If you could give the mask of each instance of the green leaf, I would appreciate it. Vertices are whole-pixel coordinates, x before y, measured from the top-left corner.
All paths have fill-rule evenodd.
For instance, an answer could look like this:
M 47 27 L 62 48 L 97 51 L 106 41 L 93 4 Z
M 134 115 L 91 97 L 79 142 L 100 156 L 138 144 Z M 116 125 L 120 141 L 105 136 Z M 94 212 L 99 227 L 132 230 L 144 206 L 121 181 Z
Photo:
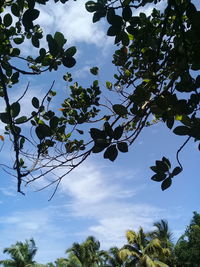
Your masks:
M 122 153 L 128 152 L 128 146 L 126 142 L 119 142 L 121 143 L 117 143 L 117 148 L 118 146 L 119 151 L 124 152 Z
M 73 57 L 69 57 L 67 56 L 63 58 L 62 61 L 62 62 L 64 66 L 69 68 L 73 67 L 76 63 L 76 61 Z
M 34 97 L 32 99 L 32 104 L 34 108 L 38 109 L 40 106 L 38 98 Z
M 122 136 L 124 129 L 124 127 L 123 126 L 119 126 L 115 128 L 114 132 L 113 137 L 115 140 L 119 140 Z
M 61 49 L 63 47 L 67 40 L 65 39 L 64 35 L 60 32 L 56 32 L 54 36 L 54 38 Z
M 11 15 L 8 13 L 4 16 L 3 20 L 3 24 L 4 22 L 5 27 L 9 27 L 12 23 L 13 20 Z
M 39 40 L 34 34 L 31 39 L 32 43 L 34 47 L 39 48 L 40 44 Z
M 189 135 L 190 132 L 190 128 L 186 126 L 180 126 L 176 127 L 173 131 L 176 135 Z
M 11 122 L 10 121 L 8 113 L 2 112 L 4 113 L 0 113 L 0 119 L 2 122 L 7 124 Z
M 36 132 L 37 137 L 41 140 L 45 138 L 46 137 L 51 136 L 51 130 L 49 126 L 48 128 L 48 126 L 44 124 L 39 124 L 41 125 L 37 126 L 35 130 Z
M 113 109 L 116 114 L 120 116 L 123 116 L 128 114 L 127 108 L 122 105 L 118 104 L 116 104 L 112 106 Z
M 161 187 L 161 188 L 163 191 L 170 187 L 172 183 L 172 179 L 171 178 L 167 178 L 162 182 Z
M 85 7 L 88 12 L 92 13 L 96 11 L 97 9 L 97 4 L 93 1 L 88 1 L 87 3 L 86 1 Z
M 10 109 L 11 107 L 11 116 L 14 118 L 18 116 L 20 112 L 20 104 L 18 102 L 14 102 L 11 106 Z
M 108 81 L 106 81 L 106 88 L 110 90 L 112 89 L 112 83 Z
M 14 16 L 19 17 L 20 15 L 20 10 L 19 6 L 15 3 L 13 3 L 11 7 L 11 11 Z
M 110 159 L 108 160 L 113 161 L 117 158 L 118 152 L 116 148 L 116 145 L 112 145 L 110 146 L 106 149 L 106 150 L 104 154 L 104 158 L 106 159 Z
M 50 54 L 51 52 L 51 55 L 55 57 L 59 54 L 60 50 L 58 44 L 54 38 L 53 40 L 53 38 L 49 33 L 46 38 L 48 43 Z
M 57 128 L 59 122 L 59 118 L 57 116 L 53 116 L 50 120 L 49 124 L 51 128 L 55 129 L 56 128 Z
M 14 38 L 13 41 L 18 45 L 22 43 L 23 43 L 24 39 L 25 38 L 21 38 L 17 37 L 18 38 Z
M 175 167 L 172 173 L 173 176 L 175 176 L 182 172 L 182 169 L 181 168 L 177 166 L 178 167 Z
M 75 46 L 73 46 L 69 48 L 65 51 L 65 55 L 68 57 L 72 57 L 76 54 L 77 50 Z
M 23 116 L 15 120 L 16 125 L 17 124 L 21 124 L 24 123 L 27 119 L 27 117 L 25 116 Z
M 90 69 L 90 72 L 94 75 L 98 75 L 99 69 L 98 67 L 94 67 Z

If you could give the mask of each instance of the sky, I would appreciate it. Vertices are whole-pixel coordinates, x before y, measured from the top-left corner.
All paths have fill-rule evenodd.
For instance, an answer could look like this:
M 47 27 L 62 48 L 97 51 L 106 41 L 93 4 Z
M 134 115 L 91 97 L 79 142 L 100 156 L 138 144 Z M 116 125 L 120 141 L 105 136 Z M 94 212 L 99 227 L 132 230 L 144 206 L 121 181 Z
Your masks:
M 18 241 L 22 241 L 33 237 L 38 247 L 38 252 L 35 258 L 39 263 L 45 263 L 56 260 L 56 258 L 65 256 L 65 251 L 74 242 L 82 242 L 89 235 L 94 235 L 101 243 L 101 247 L 106 249 L 116 245 L 120 247 L 125 241 L 125 233 L 128 228 L 136 230 L 141 226 L 147 231 L 152 229 L 153 222 L 163 219 L 168 220 L 170 228 L 174 235 L 174 242 L 183 233 L 191 218 L 193 211 L 200 212 L 199 188 L 200 184 L 198 173 L 199 153 L 195 144 L 191 141 L 181 154 L 181 160 L 184 166 L 184 172 L 175 178 L 171 187 L 163 193 L 160 188 L 160 183 L 153 182 L 150 178 L 153 174 L 149 167 L 153 165 L 155 160 L 165 156 L 169 158 L 175 163 L 175 154 L 180 145 L 184 142 L 184 138 L 176 136 L 161 125 L 156 125 L 145 129 L 138 140 L 130 149 L 129 153 L 121 153 L 114 163 L 104 160 L 101 154 L 93 155 L 82 165 L 69 175 L 64 178 L 56 194 L 51 201 L 48 201 L 53 189 L 36 192 L 41 185 L 42 181 L 25 188 L 26 196 L 16 193 L 16 180 L 1 169 L 0 174 L 1 179 L 0 186 L 0 259 L 7 257 L 3 253 L 3 248 L 8 247 Z M 114 70 L 111 64 L 113 48 L 113 39 L 106 36 L 106 26 L 104 22 L 91 24 L 91 15 L 84 10 L 84 1 L 70 2 L 66 5 L 52 4 L 41 8 L 41 15 L 38 21 L 45 28 L 45 32 L 61 31 L 66 35 L 69 45 L 76 45 L 78 50 L 76 67 L 71 70 L 75 79 L 84 85 L 89 85 L 94 78 L 90 74 L 89 69 L 94 66 L 98 66 L 100 70 L 99 78 L 101 87 L 105 90 L 105 81 L 111 78 Z M 61 78 L 66 71 L 63 67 L 58 73 L 53 72 L 36 80 L 31 77 L 25 77 L 21 84 L 16 86 L 10 94 L 11 99 L 17 99 L 29 81 L 31 87 L 22 103 L 25 114 L 29 109 L 29 100 L 34 96 L 40 97 L 55 79 L 55 87 L 59 92 L 55 106 L 62 102 L 62 98 L 70 93 Z M 12 153 L 5 140 L 5 144 L 1 152 L 1 161 L 10 163 Z M 23 54 L 35 53 L 27 42 L 23 49 Z M 151 12 L 149 7 L 145 12 Z M 4 132 L 1 124 L 0 131 Z

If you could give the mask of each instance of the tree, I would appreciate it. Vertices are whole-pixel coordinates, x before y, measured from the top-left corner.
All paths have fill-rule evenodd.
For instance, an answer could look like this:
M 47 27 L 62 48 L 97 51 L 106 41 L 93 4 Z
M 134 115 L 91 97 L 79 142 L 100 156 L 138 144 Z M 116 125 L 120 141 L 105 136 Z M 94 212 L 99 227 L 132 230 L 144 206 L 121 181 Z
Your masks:
M 200 248 L 200 215 L 196 212 L 194 212 L 194 214 L 189 226 L 187 228 L 184 234 L 179 239 L 175 247 L 175 254 L 177 258 L 177 267 L 181 266 L 183 267 L 188 266 L 195 267 L 199 266 L 200 258 L 200 252 L 199 254 Z
M 93 236 L 89 236 L 86 240 L 86 241 L 81 244 L 77 243 L 74 243 L 71 248 L 70 248 L 66 251 L 68 254 L 68 265 L 66 266 L 73 267 L 86 267 L 91 266 L 89 267 L 105 266 L 104 263 L 106 262 L 107 258 L 107 254 L 104 250 L 99 250 L 100 248 L 100 242 L 96 240 Z
M 147 233 L 146 235 L 141 227 L 137 233 L 131 230 L 128 230 L 126 234 L 128 244 L 126 245 L 120 250 L 119 255 L 121 259 L 127 263 L 127 266 L 156 267 L 167 267 L 168 265 L 163 262 L 162 259 L 167 257 L 170 255 L 170 251 L 165 248 L 165 249 L 162 247 L 161 242 L 158 238 L 151 238 L 149 239 Z
M 159 240 L 164 251 L 166 250 L 167 253 L 163 253 L 163 255 L 167 254 L 167 257 L 164 257 L 163 260 L 170 266 L 174 266 L 175 259 L 174 252 L 174 246 L 172 240 L 172 236 L 173 236 L 169 229 L 168 222 L 162 219 L 162 220 L 156 222 L 152 225 L 157 228 L 153 231 L 149 233 L 149 235 L 151 238 L 155 238 Z M 170 253 L 167 252 L 171 251 L 170 252 Z
M 2 265 L 5 267 L 25 267 L 38 266 L 34 260 L 33 259 L 37 251 L 37 248 L 33 239 L 29 239 L 31 240 L 27 240 L 23 243 L 24 242 L 16 242 L 16 244 L 11 246 L 12 247 L 5 248 L 3 252 L 9 254 L 11 257 L 11 259 L 1 260 L 0 263 Z
M 8 87 L 17 84 L 21 75 L 32 75 L 36 76 L 46 71 L 57 70 L 60 65 L 72 68 L 75 63 L 74 55 L 76 51 L 76 47 L 64 48 L 66 40 L 62 34 L 57 32 L 54 36 L 48 34 L 46 38 L 49 50 L 40 47 L 40 41 L 43 37 L 42 30 L 39 25 L 34 25 L 34 21 L 39 15 L 39 10 L 35 9 L 35 4 L 46 4 L 48 0 L 21 1 L 17 0 L 1 1 L 1 12 L 3 17 L 1 29 L 2 40 L 0 50 L 0 66 L 1 95 L 4 99 L 6 107 L 5 112 L 0 114 L 0 119 L 5 125 L 5 133 L 9 135 L 13 145 L 15 156 L 14 168 L 18 181 L 18 191 L 21 192 L 21 183 L 28 184 L 40 178 L 52 171 L 63 166 L 67 168 L 66 172 L 48 185 L 55 185 L 54 194 L 63 177 L 81 164 L 93 153 L 103 153 L 104 158 L 113 161 L 117 158 L 118 154 L 128 152 L 128 147 L 134 143 L 145 128 L 158 123 L 163 123 L 178 136 L 184 136 L 185 140 L 176 152 L 177 166 L 173 167 L 168 158 L 164 156 L 151 167 L 154 174 L 151 179 L 161 183 L 162 191 L 171 186 L 173 177 L 182 172 L 183 168 L 179 158 L 180 153 L 190 140 L 197 142 L 199 150 L 200 130 L 199 106 L 200 94 L 200 76 L 197 72 L 200 68 L 199 46 L 200 26 L 199 21 L 200 13 L 192 2 L 188 0 L 166 1 L 166 7 L 162 10 L 153 9 L 151 16 L 146 16 L 143 12 L 135 17 L 133 10 L 141 7 L 145 7 L 147 3 L 157 3 L 161 0 L 105 0 L 89 1 L 85 4 L 88 12 L 94 13 L 93 18 L 94 23 L 105 17 L 109 25 L 107 35 L 115 37 L 116 50 L 113 56 L 113 63 L 116 67 L 115 82 L 107 81 L 106 86 L 115 102 L 109 101 L 109 105 L 103 101 L 99 85 L 96 79 L 89 88 L 84 88 L 74 81 L 70 73 L 64 74 L 64 80 L 70 84 L 71 95 L 62 102 L 61 115 L 51 109 L 49 104 L 56 92 L 53 91 L 53 85 L 42 100 L 33 97 L 32 101 L 33 111 L 30 117 L 20 116 L 21 107 L 20 103 L 21 97 L 15 102 L 11 104 L 8 94 Z M 19 48 L 25 39 L 29 39 L 34 47 L 38 48 L 38 56 L 34 58 L 30 56 L 24 58 Z M 30 136 L 24 130 L 24 126 L 31 123 L 32 127 Z M 18 69 L 20 59 L 25 62 L 24 69 Z M 90 72 L 95 75 L 98 71 L 98 67 L 93 67 Z M 18 19 L 14 24 L 13 16 Z M 77 134 L 84 134 L 80 139 Z M 10 7 L 12 12 L 7 12 Z M 0 136 L 3 141 L 5 136 Z M 62 3 L 68 2 L 61 0 Z M 38 174 L 40 169 L 42 173 Z

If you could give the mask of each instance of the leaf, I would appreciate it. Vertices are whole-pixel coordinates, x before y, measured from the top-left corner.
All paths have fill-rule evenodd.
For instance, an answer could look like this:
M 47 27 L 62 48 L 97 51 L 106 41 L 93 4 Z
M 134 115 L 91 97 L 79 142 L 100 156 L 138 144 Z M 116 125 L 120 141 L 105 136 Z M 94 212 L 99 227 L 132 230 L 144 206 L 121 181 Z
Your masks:
M 156 174 L 151 177 L 152 180 L 157 182 L 161 182 L 162 181 L 166 178 L 166 174 L 162 173 L 158 173 L 160 174 Z
M 21 110 L 20 105 L 18 102 L 14 102 L 11 106 L 10 109 L 11 107 L 11 116 L 14 118 L 18 116 L 20 112 L 20 108 Z
M 49 124 L 51 128 L 55 129 L 56 128 L 57 128 L 59 122 L 59 118 L 55 116 L 53 116 L 50 120 Z
M 94 145 L 92 149 L 92 152 L 95 153 L 99 153 L 105 149 L 105 147 L 101 147 L 96 145 Z
M 107 136 L 110 136 L 108 137 L 113 138 L 114 134 L 114 132 L 112 128 L 109 123 L 110 122 L 105 122 L 104 125 L 104 130 Z
M 122 136 L 124 129 L 124 127 L 123 126 L 119 126 L 115 128 L 113 137 L 115 140 L 119 140 Z
M 18 45 L 22 43 L 23 43 L 24 39 L 25 38 L 21 38 L 17 37 L 18 38 L 14 38 L 13 41 Z
M 168 160 L 165 156 L 164 158 L 163 156 L 162 161 L 166 163 L 169 169 L 171 168 L 171 164 L 169 160 L 169 158 Z
M 72 57 L 76 54 L 77 50 L 75 46 L 73 46 L 71 47 L 67 49 L 66 48 L 65 55 L 68 57 Z
M 13 3 L 11 7 L 11 11 L 14 16 L 19 17 L 20 13 L 20 9 L 19 6 L 15 3 Z
M 82 135 L 83 133 L 84 135 L 84 131 L 77 129 L 76 130 L 77 132 Z
M 32 99 L 32 104 L 34 108 L 38 109 L 40 106 L 38 98 L 34 97 Z
M 46 38 L 48 43 L 49 50 L 52 56 L 56 57 L 59 53 L 60 51 L 58 44 L 54 38 L 49 34 L 48 34 Z
M 98 67 L 94 67 L 90 69 L 91 74 L 96 75 L 98 75 L 99 69 Z
M 163 191 L 170 187 L 172 183 L 172 179 L 171 178 L 167 178 L 162 182 L 161 187 L 161 188 Z
M 177 166 L 178 167 L 175 167 L 172 173 L 173 176 L 175 176 L 182 172 L 182 168 L 181 168 Z
M 166 122 L 167 127 L 170 129 L 172 129 L 172 128 L 174 124 L 174 117 L 172 116 L 168 116 Z
M 117 158 L 118 152 L 116 148 L 116 145 L 112 145 L 110 146 L 106 149 L 106 150 L 104 154 L 104 158 L 106 159 L 110 159 L 108 160 L 113 161 Z
M 122 105 L 118 104 L 116 104 L 112 106 L 113 109 L 116 114 L 120 116 L 124 116 L 124 115 L 128 114 L 127 108 Z
M 112 89 L 112 83 L 108 81 L 106 81 L 106 88 L 110 90 Z
M 100 139 L 105 139 L 106 137 L 105 132 L 96 128 L 91 128 L 90 130 L 90 134 L 93 140 Z
M 164 162 L 162 161 L 158 161 L 157 159 L 156 164 L 156 166 L 158 170 L 158 171 L 163 172 L 165 172 L 169 170 L 169 169 L 168 165 Z
M 0 136 L 0 140 L 3 141 L 4 141 L 4 138 L 1 134 Z
M 122 153 L 128 152 L 128 146 L 126 142 L 119 142 L 121 143 L 117 143 L 117 148 L 118 146 L 119 151 L 124 152 Z
M 63 58 L 62 61 L 62 62 L 64 66 L 69 68 L 73 67 L 76 63 L 76 61 L 73 57 L 69 57 L 67 56 Z
M 27 117 L 25 116 L 23 116 L 15 120 L 15 123 L 18 124 L 24 123 L 27 119 Z
M 13 20 L 11 15 L 8 13 L 4 16 L 3 20 L 3 24 L 4 22 L 5 27 L 9 27 L 12 23 Z
M 189 135 L 190 132 L 190 128 L 186 126 L 180 126 L 176 127 L 173 131 L 176 135 Z
M 54 36 L 54 38 L 61 49 L 63 46 L 66 42 L 67 41 L 64 36 L 61 32 L 56 32 Z
M 92 13 L 96 11 L 97 10 L 97 6 L 96 8 L 97 4 L 93 1 L 88 1 L 87 3 L 86 1 L 85 7 L 88 12 Z
M 35 132 L 36 130 L 36 134 L 37 136 L 40 140 L 45 138 L 46 137 L 51 136 L 51 130 L 49 126 L 48 128 L 48 126 L 44 124 L 40 124 L 40 125 L 36 127 Z
M 7 113 L 3 112 L 5 113 L 0 113 L 0 119 L 2 122 L 7 124 L 10 123 L 10 119 L 8 115 L 8 113 Z
M 125 21 L 129 21 L 131 19 L 132 15 L 132 11 L 130 7 L 128 6 L 127 5 L 124 9 L 123 7 L 122 16 Z
M 34 34 L 31 39 L 31 41 L 34 47 L 39 48 L 40 44 L 39 40 Z

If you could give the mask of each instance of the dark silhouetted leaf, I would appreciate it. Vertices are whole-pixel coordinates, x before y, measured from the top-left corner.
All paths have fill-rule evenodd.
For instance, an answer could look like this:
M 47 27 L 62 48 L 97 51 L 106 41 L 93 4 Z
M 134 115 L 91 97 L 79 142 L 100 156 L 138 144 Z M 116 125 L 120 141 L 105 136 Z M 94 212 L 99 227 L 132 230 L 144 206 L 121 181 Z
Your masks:
M 156 174 L 151 177 L 152 180 L 155 181 L 159 182 L 163 181 L 166 177 L 166 174 L 162 173 L 158 173 L 160 174 Z
M 38 109 L 40 105 L 39 102 L 38 98 L 34 97 L 32 99 L 32 104 L 34 108 Z
M 115 140 L 119 140 L 122 136 L 124 129 L 124 127 L 123 126 L 119 126 L 115 128 L 113 137 Z
M 176 135 L 189 135 L 190 132 L 190 128 L 185 126 L 180 126 L 176 127 L 173 131 Z
M 36 130 L 36 134 L 37 136 L 40 140 L 45 138 L 46 137 L 51 136 L 51 131 L 50 127 L 46 126 L 48 125 L 42 124 L 38 126 L 37 125 L 35 132 Z
M 172 173 L 173 176 L 175 176 L 179 174 L 182 170 L 181 168 L 177 166 L 178 167 L 175 167 Z
M 109 146 L 106 150 L 104 154 L 104 158 L 108 159 L 112 161 L 113 161 L 117 158 L 118 152 L 116 146 L 117 145 L 113 145 Z
M 117 146 L 119 150 L 120 151 L 126 153 L 124 152 L 128 152 L 128 146 L 126 142 L 119 142 L 121 143 L 117 143 Z
M 105 132 L 96 128 L 91 128 L 90 130 L 90 134 L 93 140 L 100 139 L 105 139 L 106 137 Z
M 20 104 L 18 102 L 14 102 L 11 106 L 10 109 L 11 107 L 11 116 L 14 118 L 18 116 L 20 112 Z
M 167 178 L 162 182 L 161 187 L 161 188 L 163 191 L 170 187 L 172 183 L 172 179 L 171 178 Z
M 114 104 L 116 105 L 112 105 L 114 106 L 112 107 L 115 113 L 120 116 L 124 116 L 124 115 L 128 114 L 127 108 L 122 105 L 118 104 Z

